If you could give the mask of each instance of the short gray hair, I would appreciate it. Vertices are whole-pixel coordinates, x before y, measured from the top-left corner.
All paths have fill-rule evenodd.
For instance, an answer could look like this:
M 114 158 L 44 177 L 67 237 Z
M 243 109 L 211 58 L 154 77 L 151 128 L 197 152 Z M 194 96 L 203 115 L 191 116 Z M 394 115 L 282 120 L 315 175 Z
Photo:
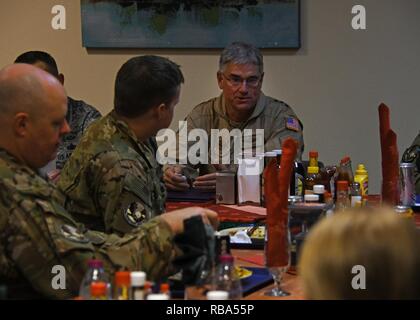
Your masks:
M 219 71 L 224 71 L 225 66 L 230 63 L 239 64 L 251 64 L 256 65 L 259 69 L 260 74 L 264 73 L 263 72 L 263 57 L 259 49 L 256 47 L 254 45 L 242 42 L 233 42 L 224 49 L 220 57 L 219 62 Z

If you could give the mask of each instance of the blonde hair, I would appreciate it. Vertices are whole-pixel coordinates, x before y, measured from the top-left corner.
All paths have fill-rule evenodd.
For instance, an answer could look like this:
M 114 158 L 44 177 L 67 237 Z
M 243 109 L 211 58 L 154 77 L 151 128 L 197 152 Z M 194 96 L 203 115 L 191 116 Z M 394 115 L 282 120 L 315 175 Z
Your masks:
M 322 221 L 313 228 L 305 241 L 300 259 L 299 270 L 302 281 L 305 297 L 311 299 L 406 299 L 419 298 L 419 279 L 417 275 L 419 263 L 418 235 L 413 222 L 400 217 L 391 209 L 387 208 L 379 208 L 375 209 L 367 209 L 351 210 L 337 214 Z M 362 265 L 366 272 L 365 289 L 353 289 L 352 280 L 357 275 L 352 273 L 353 266 Z

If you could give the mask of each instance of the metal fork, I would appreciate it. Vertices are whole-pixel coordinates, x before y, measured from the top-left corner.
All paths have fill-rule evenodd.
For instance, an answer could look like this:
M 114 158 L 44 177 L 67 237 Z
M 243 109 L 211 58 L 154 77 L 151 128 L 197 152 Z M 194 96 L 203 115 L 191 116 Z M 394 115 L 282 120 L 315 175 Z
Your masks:
M 254 226 L 247 230 L 247 232 L 246 232 L 249 237 L 251 237 L 251 236 L 257 228 L 264 224 L 265 220 L 264 218 L 264 220 L 260 220 L 256 222 L 255 222 Z

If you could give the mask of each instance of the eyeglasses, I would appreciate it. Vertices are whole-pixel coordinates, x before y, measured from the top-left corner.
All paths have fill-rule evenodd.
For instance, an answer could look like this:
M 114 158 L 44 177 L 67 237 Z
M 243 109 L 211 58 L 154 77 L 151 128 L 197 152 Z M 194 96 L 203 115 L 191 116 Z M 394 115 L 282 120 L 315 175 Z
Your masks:
M 254 76 L 244 79 L 238 76 L 234 75 L 232 75 L 228 76 L 223 73 L 221 73 L 223 76 L 228 82 L 232 87 L 240 87 L 245 81 L 245 85 L 249 87 L 255 88 L 260 84 L 261 78 L 261 77 Z

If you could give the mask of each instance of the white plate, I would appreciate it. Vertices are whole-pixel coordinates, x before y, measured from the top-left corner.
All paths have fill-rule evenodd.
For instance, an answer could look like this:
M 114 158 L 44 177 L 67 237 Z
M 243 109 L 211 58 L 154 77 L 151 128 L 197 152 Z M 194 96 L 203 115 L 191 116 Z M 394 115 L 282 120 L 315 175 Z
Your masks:
M 246 231 L 252 228 L 252 226 L 245 226 L 243 227 L 239 227 L 224 229 L 219 231 L 220 235 L 224 236 L 226 235 L 233 236 L 239 231 L 244 230 Z M 251 234 L 251 239 L 264 239 L 265 233 L 265 226 L 260 226 L 255 230 L 254 231 L 252 235 Z

